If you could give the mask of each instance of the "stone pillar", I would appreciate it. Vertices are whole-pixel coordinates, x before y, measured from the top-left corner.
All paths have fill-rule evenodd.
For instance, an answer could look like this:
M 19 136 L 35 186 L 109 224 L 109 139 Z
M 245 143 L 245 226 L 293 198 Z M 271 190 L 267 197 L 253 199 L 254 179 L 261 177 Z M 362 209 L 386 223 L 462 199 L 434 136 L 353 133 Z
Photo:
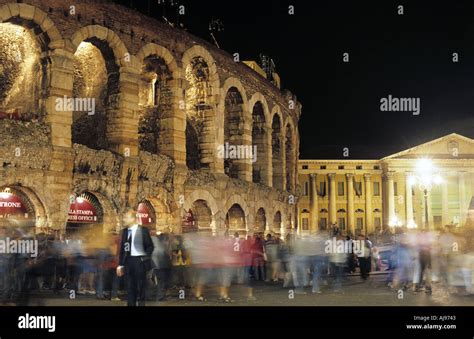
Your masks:
M 447 178 L 444 179 L 441 185 L 442 197 L 441 203 L 442 207 L 442 227 L 443 227 L 448 224 L 449 224 L 450 220 L 449 219 L 449 206 L 448 191 L 448 187 Z
M 138 124 L 139 106 L 138 108 L 140 75 L 137 68 L 128 67 L 120 75 L 120 93 L 114 96 L 114 100 L 107 109 L 108 120 L 106 133 L 107 135 L 108 149 L 125 157 L 121 170 L 121 182 L 125 184 L 120 185 L 120 196 L 123 206 L 135 206 L 138 188 Z
M 183 92 L 179 86 L 181 82 L 177 79 L 173 79 L 168 82 L 168 84 L 172 89 L 171 109 L 162 111 L 159 122 L 159 134 L 158 147 L 159 153 L 166 155 L 173 159 L 176 165 L 186 165 L 186 138 L 185 134 L 186 124 L 186 117 L 185 110 L 182 106 Z
M 410 182 L 410 178 L 412 174 L 410 172 L 406 172 L 405 175 L 405 196 L 406 218 L 406 225 L 410 225 L 410 224 L 414 223 L 413 214 L 413 191 L 412 193 L 413 188 Z
M 353 183 L 354 179 L 354 175 L 350 173 L 348 173 L 347 175 L 346 173 L 347 183 L 347 217 L 348 227 L 347 229 L 354 234 L 355 234 L 355 220 L 354 199 L 354 188 Z
M 373 229 L 372 198 L 372 186 L 371 175 L 369 174 L 364 174 L 365 190 L 365 216 L 366 232 L 369 233 L 374 230 Z
M 138 114 L 139 86 L 140 78 L 139 71 L 130 67 L 125 71 L 121 72 L 120 77 L 120 93 L 113 98 L 115 102 L 111 103 L 107 110 L 108 119 L 107 126 L 107 140 L 109 149 L 123 156 L 137 157 L 138 153 Z
M 336 196 L 336 185 L 335 180 L 336 174 L 334 173 L 330 173 L 329 175 L 328 173 L 329 185 L 329 224 L 333 224 L 337 222 L 337 217 Z
M 50 166 L 47 171 L 45 169 L 45 179 L 47 183 L 44 186 L 45 192 L 44 196 L 45 200 L 45 204 L 48 208 L 47 226 L 56 229 L 66 229 L 67 216 L 70 205 L 70 198 L 73 188 L 73 180 L 74 152 L 72 148 L 72 139 L 71 128 L 73 121 L 71 111 L 58 111 L 56 108 L 56 100 L 66 97 L 71 98 L 73 87 L 73 55 L 61 49 L 57 49 L 50 52 L 49 57 L 51 59 L 50 78 L 48 97 L 45 101 L 46 119 L 46 123 L 50 126 L 51 132 L 52 156 Z
M 286 168 L 286 152 L 285 148 L 286 144 L 282 135 L 280 137 L 280 145 L 282 164 L 282 191 L 286 191 L 286 175 L 287 177 Z
M 316 233 L 319 229 L 318 224 L 319 217 L 318 219 L 318 213 L 319 209 L 318 204 L 317 181 L 317 174 L 311 174 L 309 175 L 310 181 L 310 230 L 312 231 L 316 231 Z
M 395 219 L 395 204 L 394 189 L 393 172 L 387 172 L 385 176 L 386 181 L 386 185 L 387 209 L 386 223 L 389 224 Z
M 459 198 L 459 224 L 460 226 L 464 226 L 466 219 L 467 213 L 466 198 L 465 177 L 465 172 L 458 172 L 458 176 Z

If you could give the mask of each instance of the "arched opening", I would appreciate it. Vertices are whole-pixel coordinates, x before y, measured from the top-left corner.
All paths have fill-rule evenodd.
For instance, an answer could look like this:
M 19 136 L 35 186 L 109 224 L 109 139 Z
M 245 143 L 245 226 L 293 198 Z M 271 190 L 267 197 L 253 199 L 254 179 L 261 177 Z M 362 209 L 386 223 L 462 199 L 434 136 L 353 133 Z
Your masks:
M 92 149 L 107 149 L 107 140 L 106 136 L 107 128 L 107 110 L 112 108 L 113 96 L 119 93 L 119 68 L 116 63 L 114 53 L 106 41 L 101 40 L 94 37 L 81 42 L 74 55 L 73 100 L 71 100 L 72 104 L 73 117 L 72 136 L 73 143 L 82 144 Z
M 66 235 L 69 237 L 81 236 L 82 237 L 92 237 L 103 232 L 104 220 L 104 211 L 102 205 L 94 194 L 87 192 L 85 192 L 75 197 L 71 196 L 71 204 L 68 213 L 68 217 L 66 227 Z
M 226 229 L 234 231 L 245 231 L 246 229 L 246 223 L 244 210 L 242 208 L 239 204 L 233 204 L 229 210 L 228 211 L 226 215 L 225 223 Z
M 32 22 L 16 17 L 5 23 L 0 23 L 0 119 L 10 119 L 28 121 L 43 117 L 44 108 L 43 103 L 46 93 L 47 72 L 49 63 L 48 59 L 41 54 L 46 50 L 47 43 L 50 41 L 37 25 Z
M 172 78 L 172 74 L 164 59 L 155 55 L 151 55 L 144 59 L 139 90 L 139 105 L 141 108 L 141 113 L 139 121 L 139 149 L 157 155 L 160 151 L 160 144 L 162 141 L 160 138 L 160 130 L 163 128 L 160 123 L 160 119 L 164 117 L 169 117 L 172 110 L 172 88 L 168 85 Z
M 13 187 L 4 187 L 0 189 L 0 226 L 7 227 L 36 227 L 37 214 L 33 203 L 26 194 L 22 191 Z
M 273 179 L 273 187 L 278 189 L 283 190 L 283 167 L 281 143 L 282 143 L 281 132 L 281 123 L 279 115 L 275 114 L 272 121 L 272 157 Z
M 207 201 L 203 200 L 196 200 L 192 206 L 192 210 L 194 218 L 195 228 L 199 231 L 211 231 L 212 227 L 212 212 L 208 205 Z
M 294 177 L 295 165 L 294 154 L 293 135 L 292 130 L 290 124 L 287 124 L 285 136 L 285 157 L 286 163 L 285 161 L 286 167 L 286 191 L 294 191 Z
M 254 224 L 255 231 L 260 232 L 266 231 L 265 230 L 266 226 L 266 216 L 265 211 L 263 208 L 259 208 L 256 214 L 255 219 L 255 226 Z
M 237 152 L 238 147 L 244 146 L 244 122 L 243 99 L 241 94 L 237 88 L 231 87 L 228 91 L 225 98 L 224 127 L 224 138 L 225 148 L 229 149 L 224 158 L 224 170 L 227 175 L 232 178 L 239 178 L 244 179 L 245 163 L 245 159 L 242 159 L 242 155 Z M 228 147 L 237 147 L 234 152 Z
M 216 133 L 212 128 L 214 118 L 212 93 L 212 89 L 210 79 L 210 69 L 203 57 L 194 57 L 185 68 L 185 76 L 188 83 L 188 87 L 185 92 L 187 125 L 186 128 L 186 162 L 188 167 L 193 170 L 202 169 L 208 169 L 210 164 L 213 160 L 209 152 L 213 151 L 209 145 L 213 140 L 213 133 Z
M 277 211 L 274 216 L 273 220 L 273 224 L 272 226 L 275 231 L 279 230 L 281 229 L 282 217 L 281 212 L 279 211 Z
M 252 173 L 253 183 L 266 183 L 267 178 L 268 174 L 267 157 L 267 143 L 266 124 L 264 110 L 262 103 L 259 101 L 253 106 L 252 117 L 252 146 L 256 147 L 257 154 L 256 155 L 256 160 L 253 164 Z

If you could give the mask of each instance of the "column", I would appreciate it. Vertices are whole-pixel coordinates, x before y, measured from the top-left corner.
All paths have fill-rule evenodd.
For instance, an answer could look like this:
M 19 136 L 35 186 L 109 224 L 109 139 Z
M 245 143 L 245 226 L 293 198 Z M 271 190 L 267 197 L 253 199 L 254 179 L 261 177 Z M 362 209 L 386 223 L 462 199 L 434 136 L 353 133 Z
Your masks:
M 389 225 L 394 221 L 395 217 L 395 204 L 394 189 L 393 172 L 387 172 L 385 176 L 387 188 L 387 222 Z
M 318 219 L 318 204 L 317 183 L 317 174 L 311 174 L 309 175 L 310 181 L 310 230 L 312 231 L 316 231 L 316 233 L 319 229 L 318 224 L 319 226 Z
M 328 173 L 329 185 L 329 224 L 333 224 L 337 222 L 337 218 L 336 197 L 336 185 L 335 180 L 336 174 L 334 173 L 330 173 L 329 175 Z
M 372 186 L 371 175 L 369 174 L 364 174 L 365 190 L 365 218 L 366 232 L 368 233 L 372 231 L 373 230 L 373 226 L 372 201 Z
M 346 173 L 347 183 L 347 216 L 348 228 L 347 228 L 354 236 L 355 232 L 355 224 L 354 213 L 355 215 L 354 206 L 354 190 L 353 183 L 354 175 L 350 173 L 348 173 L 347 175 Z
M 445 175 L 444 179 L 441 185 L 442 197 L 441 206 L 442 204 L 442 225 L 443 227 L 448 224 L 450 223 L 449 216 L 449 210 L 448 189 L 448 182 L 447 184 L 448 179 L 446 175 Z
M 466 203 L 466 198 L 465 200 L 466 195 L 465 182 L 465 172 L 458 172 L 458 176 L 459 198 L 459 225 L 462 226 L 465 224 L 467 212 Z
M 405 191 L 406 195 L 405 199 L 406 215 L 406 225 L 408 226 L 414 223 L 413 214 L 413 188 L 410 182 L 410 178 L 413 174 L 409 172 L 405 172 Z

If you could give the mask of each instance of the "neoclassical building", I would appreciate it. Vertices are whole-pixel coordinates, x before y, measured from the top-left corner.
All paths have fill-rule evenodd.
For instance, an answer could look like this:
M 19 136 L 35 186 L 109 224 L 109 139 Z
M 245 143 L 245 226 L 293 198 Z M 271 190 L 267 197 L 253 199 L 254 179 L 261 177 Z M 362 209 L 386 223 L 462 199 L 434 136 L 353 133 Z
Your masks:
M 281 89 L 278 76 L 265 74 L 254 62 L 235 62 L 231 55 L 190 34 L 105 0 L 90 1 L 26 0 L 19 3 L 8 0 L 0 0 L 0 165 L 0 214 L 3 221 L 10 219 L 42 229 L 68 230 L 96 227 L 106 230 L 121 229 L 121 215 L 126 207 L 138 207 L 143 222 L 164 230 L 183 231 L 272 231 L 283 233 L 296 226 L 296 196 L 299 140 L 298 123 L 301 113 L 301 105 L 290 91 Z M 256 146 L 257 158 L 221 157 L 218 152 L 219 146 L 225 145 Z
M 336 222 L 340 228 L 350 232 L 371 234 L 385 226 L 392 227 L 402 226 L 435 229 L 445 225 L 453 225 L 460 227 L 471 225 L 472 221 L 470 212 L 474 207 L 472 200 L 474 189 L 474 140 L 454 133 L 378 160 L 299 160 L 299 181 L 302 192 L 298 205 L 299 224 L 302 231 L 314 231 L 326 229 Z

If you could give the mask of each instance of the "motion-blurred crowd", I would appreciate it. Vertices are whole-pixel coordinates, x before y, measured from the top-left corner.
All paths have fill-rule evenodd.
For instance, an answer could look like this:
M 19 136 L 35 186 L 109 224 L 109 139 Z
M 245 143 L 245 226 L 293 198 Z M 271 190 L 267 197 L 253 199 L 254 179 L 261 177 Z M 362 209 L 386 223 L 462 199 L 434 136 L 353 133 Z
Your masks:
M 194 298 L 199 301 L 205 301 L 210 288 L 218 293 L 221 302 L 233 302 L 232 296 L 242 292 L 247 300 L 255 300 L 254 285 L 278 284 L 297 293 L 343 292 L 344 280 L 350 275 L 359 275 L 361 280 L 366 281 L 374 271 L 386 274 L 386 284 L 393 289 L 410 289 L 431 293 L 434 285 L 452 293 L 473 293 L 474 245 L 472 234 L 458 234 L 447 227 L 442 231 L 430 232 L 399 228 L 382 241 L 361 235 L 352 238 L 336 228 L 313 235 L 288 234 L 283 240 L 278 234 L 267 234 L 257 233 L 244 237 L 238 234 L 214 236 L 197 232 L 178 235 L 151 231 L 154 248 L 151 258 L 153 263 L 152 268 L 148 273 L 148 299 L 160 301 L 170 298 Z M 32 292 L 66 294 L 71 298 L 77 295 L 95 295 L 98 299 L 123 300 L 126 280 L 116 275 L 120 240 L 117 233 L 74 232 L 66 238 L 43 234 L 27 234 L 23 229 L 0 228 L 0 241 L 7 239 L 36 239 L 40 249 L 36 258 L 26 254 L 0 253 L 0 292 L 2 303 L 27 304 Z M 239 290 L 233 288 L 240 285 Z

